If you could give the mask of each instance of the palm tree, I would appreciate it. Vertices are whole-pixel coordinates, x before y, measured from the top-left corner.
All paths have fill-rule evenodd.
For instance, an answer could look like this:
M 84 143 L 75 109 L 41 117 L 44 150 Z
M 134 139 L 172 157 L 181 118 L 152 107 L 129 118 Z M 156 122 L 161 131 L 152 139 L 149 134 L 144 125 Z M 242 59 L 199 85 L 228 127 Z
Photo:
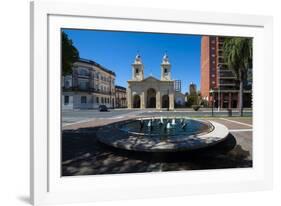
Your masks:
M 239 108 L 240 116 L 243 116 L 243 99 L 244 83 L 247 79 L 247 75 L 248 71 L 252 66 L 252 38 L 238 37 L 228 37 L 224 39 L 223 48 L 223 52 L 224 60 L 228 67 L 230 69 L 234 72 L 237 78 L 238 79 L 236 79 L 239 84 Z

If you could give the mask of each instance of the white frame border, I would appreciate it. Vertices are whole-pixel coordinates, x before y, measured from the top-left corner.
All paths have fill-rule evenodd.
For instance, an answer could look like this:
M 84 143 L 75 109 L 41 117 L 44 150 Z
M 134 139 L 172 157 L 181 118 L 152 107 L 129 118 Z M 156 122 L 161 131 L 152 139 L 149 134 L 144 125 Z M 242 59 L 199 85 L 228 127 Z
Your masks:
M 156 9 L 143 9 L 137 8 L 115 7 L 87 4 L 46 2 L 31 2 L 31 111 L 31 198 L 33 204 L 39 204 L 89 201 L 151 197 L 171 196 L 202 193 L 201 194 L 221 192 L 234 192 L 254 190 L 262 190 L 272 188 L 272 161 L 273 157 L 272 153 L 273 143 L 273 109 L 272 105 L 273 95 L 272 82 L 273 78 L 272 51 L 272 18 L 263 16 L 228 14 L 216 13 L 183 11 Z M 230 25 L 236 25 L 248 27 L 261 27 L 264 31 L 264 60 L 267 64 L 266 72 L 264 77 L 267 84 L 266 88 L 268 101 L 265 101 L 263 107 L 268 109 L 264 114 L 267 119 L 267 123 L 264 127 L 268 130 L 264 147 L 265 151 L 263 174 L 259 180 L 249 180 L 230 185 L 226 183 L 220 183 L 220 187 L 215 187 L 211 192 L 204 189 L 200 188 L 200 184 L 194 185 L 193 191 L 187 189 L 187 185 L 175 185 L 172 187 L 161 190 L 153 188 L 144 192 L 143 189 L 135 188 L 129 192 L 130 196 L 125 195 L 121 196 L 113 194 L 99 195 L 95 196 L 89 191 L 84 195 L 71 192 L 55 192 L 49 191 L 49 175 L 48 171 L 49 165 L 48 149 L 49 145 L 48 100 L 49 91 L 48 82 L 48 30 L 48 16 L 55 15 L 78 17 L 93 17 L 93 13 L 95 18 L 118 19 L 129 19 L 147 21 L 152 21 L 175 23 L 184 23 Z M 206 183 L 210 186 L 215 185 L 215 183 Z

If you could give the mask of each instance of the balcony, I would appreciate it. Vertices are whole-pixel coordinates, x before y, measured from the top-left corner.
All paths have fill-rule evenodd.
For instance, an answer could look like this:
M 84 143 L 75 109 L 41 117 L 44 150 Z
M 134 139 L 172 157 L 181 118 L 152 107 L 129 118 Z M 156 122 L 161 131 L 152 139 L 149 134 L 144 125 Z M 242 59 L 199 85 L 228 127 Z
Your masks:
M 109 91 L 102 91 L 99 89 L 94 88 L 90 88 L 90 92 L 95 93 L 103 94 L 108 95 L 113 95 L 113 93 Z
M 222 86 L 236 86 L 236 83 L 219 83 L 218 85 L 219 87 Z
M 234 76 L 220 76 L 219 79 L 228 80 L 236 80 L 236 77 Z
M 109 92 L 103 91 L 102 91 L 99 89 L 92 88 L 88 87 L 84 88 L 85 87 L 71 87 L 65 88 L 67 87 L 62 87 L 63 92 L 80 92 L 95 93 L 107 95 L 114 95 L 114 93 L 107 91 Z
M 228 69 L 222 69 L 222 68 L 219 70 L 220 76 L 231 76 L 235 77 L 235 75 L 232 70 Z
M 64 92 L 70 92 L 74 91 L 73 88 L 74 87 L 64 87 L 63 85 L 62 90 Z
M 230 86 L 224 85 L 219 85 L 219 89 L 218 90 L 222 91 L 235 90 L 239 90 L 239 86 L 238 88 L 237 85 L 230 85 L 232 86 L 228 85 Z

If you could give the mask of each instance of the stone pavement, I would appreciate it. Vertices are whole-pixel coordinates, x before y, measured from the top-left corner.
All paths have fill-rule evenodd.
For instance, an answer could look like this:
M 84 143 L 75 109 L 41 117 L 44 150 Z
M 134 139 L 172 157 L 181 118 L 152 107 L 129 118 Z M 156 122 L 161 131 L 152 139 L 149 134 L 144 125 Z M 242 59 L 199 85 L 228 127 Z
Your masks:
M 96 132 L 101 126 L 109 123 L 131 118 L 135 116 L 132 114 L 120 118 L 108 119 L 96 119 L 89 121 L 69 125 L 63 127 L 62 138 L 62 176 L 79 175 L 112 174 L 126 173 L 170 171 L 210 169 L 235 168 L 239 168 L 252 167 L 252 117 L 214 118 L 204 118 L 223 124 L 232 132 L 226 140 L 212 147 L 190 152 L 164 153 L 151 153 L 126 151 L 112 148 L 97 141 Z

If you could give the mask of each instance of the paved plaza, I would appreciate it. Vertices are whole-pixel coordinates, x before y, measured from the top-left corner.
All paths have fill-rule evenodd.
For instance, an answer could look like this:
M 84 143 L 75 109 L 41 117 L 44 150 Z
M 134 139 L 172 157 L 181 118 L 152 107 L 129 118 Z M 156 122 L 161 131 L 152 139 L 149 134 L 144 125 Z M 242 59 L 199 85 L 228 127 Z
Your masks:
M 186 109 L 173 111 L 137 110 L 119 109 L 108 112 L 99 112 L 95 110 L 63 111 L 62 146 L 62 176 L 79 175 L 111 174 L 144 172 L 150 172 L 210 169 L 237 168 L 245 168 L 252 167 L 252 119 L 250 110 L 245 111 L 246 117 L 235 117 L 239 112 L 233 111 L 233 117 L 227 117 L 227 111 L 215 112 L 215 117 L 210 117 L 212 111 L 206 110 L 196 112 Z M 187 115 L 195 118 L 213 121 L 224 125 L 230 130 L 230 135 L 223 141 L 212 147 L 188 152 L 160 153 L 151 153 L 127 151 L 113 148 L 105 145 L 99 142 L 96 137 L 97 130 L 104 125 L 122 120 L 140 117 L 146 117 L 160 114 L 164 116 L 179 116 Z

